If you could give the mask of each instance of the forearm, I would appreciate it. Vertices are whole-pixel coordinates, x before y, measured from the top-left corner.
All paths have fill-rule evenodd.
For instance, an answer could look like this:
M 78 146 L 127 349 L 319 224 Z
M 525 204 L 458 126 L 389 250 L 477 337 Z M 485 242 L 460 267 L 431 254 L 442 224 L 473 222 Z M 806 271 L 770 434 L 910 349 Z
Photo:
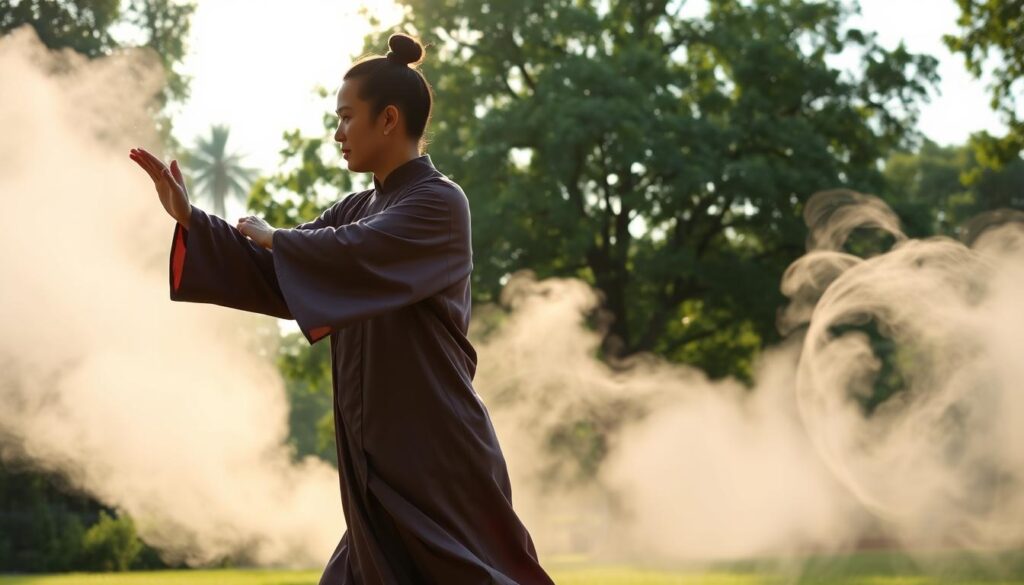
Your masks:
M 176 301 L 207 302 L 247 311 L 262 313 L 288 319 L 292 318 L 278 285 L 270 251 L 256 245 L 220 218 L 200 211 L 194 215 L 188 223 L 195 229 L 189 233 L 181 222 L 176 228 L 171 257 L 171 283 L 170 298 Z

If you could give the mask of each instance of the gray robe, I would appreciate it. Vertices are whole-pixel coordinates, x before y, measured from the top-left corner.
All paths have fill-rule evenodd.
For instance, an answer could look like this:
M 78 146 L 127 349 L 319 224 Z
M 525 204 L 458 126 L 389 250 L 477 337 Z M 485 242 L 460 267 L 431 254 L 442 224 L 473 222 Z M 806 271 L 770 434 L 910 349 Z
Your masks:
M 553 584 L 539 563 L 532 538 L 513 509 L 507 467 L 485 405 L 472 386 L 478 356 L 466 336 L 471 312 L 470 275 L 473 270 L 469 203 L 462 189 L 435 168 L 428 154 L 399 165 L 382 184 L 374 177 L 374 188 L 344 197 L 312 221 L 273 233 L 272 252 L 255 244 L 223 219 L 194 207 L 188 231 L 175 223 L 170 258 L 170 299 L 208 303 L 295 320 L 309 344 L 328 337 L 331 345 L 335 427 L 342 506 L 347 527 L 323 572 L 320 585 L 377 584 Z

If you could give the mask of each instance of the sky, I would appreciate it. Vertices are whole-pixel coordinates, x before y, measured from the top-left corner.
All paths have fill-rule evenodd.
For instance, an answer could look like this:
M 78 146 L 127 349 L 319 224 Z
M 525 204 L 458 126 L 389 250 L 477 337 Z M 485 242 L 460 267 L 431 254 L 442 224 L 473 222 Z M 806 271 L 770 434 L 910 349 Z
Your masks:
M 269 174 L 279 165 L 283 131 L 299 128 L 309 134 L 322 133 L 322 112 L 333 110 L 333 96 L 321 100 L 312 91 L 317 84 L 336 91 L 345 70 L 359 55 L 369 25 L 357 9 L 364 4 L 387 27 L 400 21 L 400 11 L 391 0 L 366 0 L 359 2 L 328 0 L 282 0 L 254 2 L 242 0 L 198 0 L 182 71 L 192 76 L 190 100 L 175 113 L 175 135 L 186 145 L 190 145 L 213 124 L 228 124 L 232 128 L 227 147 L 246 154 L 245 163 Z M 924 105 L 918 125 L 923 133 L 940 144 L 963 143 L 972 132 L 985 129 L 999 134 L 1004 127 L 989 107 L 985 82 L 970 78 L 960 57 L 952 55 L 941 41 L 942 34 L 956 32 L 957 8 L 953 0 L 861 0 L 861 16 L 850 23 L 879 33 L 880 42 L 890 49 L 902 40 L 910 51 L 930 54 L 940 59 L 940 94 Z M 686 13 L 700 12 L 703 1 L 689 0 Z M 228 207 L 228 215 L 244 213 L 239 204 Z
M 358 10 L 365 5 L 386 25 L 398 23 L 401 11 L 389 0 L 351 1 L 323 0 L 252 1 L 242 0 L 197 0 L 189 38 L 189 47 L 180 71 L 192 77 L 190 100 L 174 114 L 175 134 L 185 145 L 194 144 L 196 136 L 207 134 L 212 124 L 229 124 L 231 129 L 227 146 L 248 154 L 246 163 L 271 173 L 279 163 L 283 132 L 297 128 L 307 133 L 322 132 L 322 112 L 334 110 L 333 99 L 323 100 L 314 94 L 315 86 L 322 85 L 336 91 L 346 69 L 359 55 L 369 26 Z

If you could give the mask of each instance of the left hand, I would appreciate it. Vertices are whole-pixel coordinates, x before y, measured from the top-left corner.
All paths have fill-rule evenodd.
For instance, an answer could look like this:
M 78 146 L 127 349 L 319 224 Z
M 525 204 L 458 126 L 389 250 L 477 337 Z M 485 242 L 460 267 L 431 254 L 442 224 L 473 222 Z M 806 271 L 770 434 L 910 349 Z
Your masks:
M 257 244 L 268 249 L 272 249 L 272 237 L 276 229 L 268 224 L 264 219 L 254 216 L 246 216 L 238 219 L 237 229 L 244 235 L 248 237 Z

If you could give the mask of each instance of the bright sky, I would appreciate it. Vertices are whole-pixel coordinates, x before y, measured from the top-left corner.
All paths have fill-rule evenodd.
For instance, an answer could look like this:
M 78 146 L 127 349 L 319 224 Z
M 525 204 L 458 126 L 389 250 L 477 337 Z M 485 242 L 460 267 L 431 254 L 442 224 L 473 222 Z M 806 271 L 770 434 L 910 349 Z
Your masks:
M 313 91 L 317 84 L 335 91 L 348 67 L 360 54 L 369 25 L 358 9 L 365 4 L 387 28 L 400 20 L 400 11 L 391 0 L 340 1 L 336 0 L 197 0 L 197 9 L 193 16 L 188 52 L 180 70 L 192 76 L 190 100 L 174 116 L 176 137 L 186 145 L 192 145 L 198 135 L 208 135 L 211 124 L 228 124 L 231 128 L 227 145 L 229 150 L 246 154 L 245 163 L 270 174 L 279 166 L 283 132 L 297 128 L 310 135 L 323 132 L 322 112 L 334 112 L 334 96 L 321 100 Z M 228 206 L 228 219 L 235 219 L 245 213 L 240 203 Z M 385 45 L 374 52 L 384 54 L 388 49 Z
M 989 107 L 988 79 L 976 80 L 967 73 L 962 57 L 952 55 L 940 38 L 945 34 L 956 34 L 959 9 L 953 0 L 861 0 L 862 14 L 856 23 L 861 28 L 879 33 L 879 40 L 886 48 L 894 48 L 902 39 L 910 52 L 929 54 L 939 58 L 940 94 L 923 107 L 919 127 L 924 134 L 940 144 L 964 143 L 971 133 L 982 130 L 1000 134 L 1006 132 L 1006 127 Z
M 228 148 L 247 153 L 246 163 L 271 173 L 278 164 L 283 132 L 297 127 L 310 134 L 321 132 L 321 112 L 333 110 L 333 96 L 321 101 L 311 91 L 317 83 L 335 91 L 345 70 L 358 55 L 369 24 L 358 14 L 359 2 L 328 0 L 198 0 L 184 71 L 193 76 L 190 100 L 175 117 L 175 134 L 186 146 L 193 143 L 197 135 L 208 133 L 210 124 L 225 123 L 231 126 Z M 861 0 L 862 15 L 856 25 L 878 32 L 883 45 L 893 47 L 902 39 L 912 52 L 928 53 L 940 58 L 941 94 L 924 107 L 919 126 L 926 135 L 941 143 L 962 143 L 971 132 L 983 129 L 999 133 L 1004 127 L 989 107 L 985 84 L 969 77 L 960 57 L 951 55 L 940 40 L 944 33 L 955 33 L 958 10 L 953 0 Z M 398 23 L 400 12 L 390 0 L 366 0 L 367 4 L 386 27 Z M 229 219 L 235 209 L 241 214 L 240 206 L 229 206 Z M 687 12 L 703 3 L 692 0 Z M 386 46 L 375 51 L 386 52 Z

